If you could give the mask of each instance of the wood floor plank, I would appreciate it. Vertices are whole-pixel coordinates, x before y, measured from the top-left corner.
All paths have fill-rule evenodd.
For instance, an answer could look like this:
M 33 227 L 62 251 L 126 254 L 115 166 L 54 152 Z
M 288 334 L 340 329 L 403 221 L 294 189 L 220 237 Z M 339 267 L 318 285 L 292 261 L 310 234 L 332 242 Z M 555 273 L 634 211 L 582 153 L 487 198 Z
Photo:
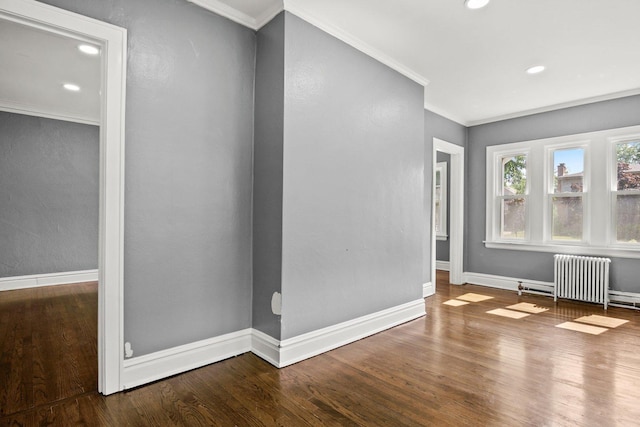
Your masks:
M 97 287 L 95 283 L 0 293 L 0 426 L 73 425 L 110 426 L 373 426 L 472 425 L 529 426 L 552 425 L 635 426 L 640 418 L 640 312 L 612 307 L 605 313 L 601 306 L 570 301 L 555 302 L 550 298 L 470 285 L 449 286 L 447 273 L 437 272 L 436 294 L 425 300 L 426 316 L 280 370 L 249 353 L 128 391 L 105 397 L 97 394 Z M 629 321 L 598 336 L 556 328 L 557 324 L 596 314 Z M 549 309 L 518 320 L 491 315 L 486 312 L 524 302 Z M 468 293 L 486 295 L 492 298 L 455 307 L 442 303 Z

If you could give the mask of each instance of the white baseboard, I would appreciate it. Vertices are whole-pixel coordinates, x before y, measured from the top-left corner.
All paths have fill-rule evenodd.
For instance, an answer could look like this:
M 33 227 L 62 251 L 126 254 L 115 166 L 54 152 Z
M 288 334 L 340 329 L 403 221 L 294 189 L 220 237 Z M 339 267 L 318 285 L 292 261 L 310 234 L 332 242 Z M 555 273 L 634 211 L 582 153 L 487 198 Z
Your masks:
M 414 301 L 364 316 L 335 325 L 280 341 L 274 339 L 258 331 L 254 331 L 254 353 L 275 366 L 281 368 L 301 361 L 342 346 L 425 315 L 425 306 L 423 298 Z
M 609 296 L 610 300 L 622 302 L 632 304 L 640 304 L 640 294 L 638 293 L 627 292 L 614 290 L 609 290 Z
M 608 297 L 609 295 L 609 306 L 634 309 L 636 310 L 640 310 L 640 294 L 636 293 L 613 290 L 609 290 Z
M 30 275 L 0 278 L 0 291 L 4 291 L 56 285 L 97 281 L 98 279 L 98 269 L 94 270 L 89 270 Z
M 502 289 L 517 291 L 519 282 L 522 282 L 523 286 L 532 289 L 543 290 L 541 291 L 549 290 L 553 291 L 553 282 L 548 282 L 536 281 L 527 279 L 507 277 L 480 273 L 466 272 L 463 275 L 463 279 L 466 283 Z
M 466 283 L 496 288 L 515 291 L 518 291 L 518 282 L 520 281 L 527 290 L 525 292 L 536 293 L 553 296 L 554 286 L 553 282 L 546 282 L 500 276 L 478 273 L 464 272 L 464 280 Z M 623 308 L 640 309 L 640 293 L 626 292 L 614 290 L 609 290 L 609 305 Z
M 251 352 L 274 366 L 279 367 L 280 359 L 279 352 L 280 354 L 280 341 L 258 330 L 254 329 L 252 331 L 252 347 Z
M 128 389 L 177 374 L 181 373 L 232 357 L 251 351 L 252 343 L 252 329 L 248 328 L 243 330 L 213 338 L 184 345 L 129 359 L 124 360 L 121 383 L 124 389 Z M 133 348 L 135 352 L 135 343 Z
M 450 262 L 448 261 L 442 261 L 436 260 L 436 269 L 438 270 L 449 271 L 450 269 Z
M 433 283 L 432 282 L 428 282 L 424 284 L 423 285 L 423 298 L 428 297 L 435 294 L 435 287 Z
M 281 341 L 255 329 L 247 329 L 133 358 L 124 360 L 121 382 L 123 389 L 128 389 L 191 370 L 251 351 L 259 357 L 279 368 L 290 365 L 342 346 L 425 315 L 425 304 L 423 298 L 414 301 L 335 325 Z

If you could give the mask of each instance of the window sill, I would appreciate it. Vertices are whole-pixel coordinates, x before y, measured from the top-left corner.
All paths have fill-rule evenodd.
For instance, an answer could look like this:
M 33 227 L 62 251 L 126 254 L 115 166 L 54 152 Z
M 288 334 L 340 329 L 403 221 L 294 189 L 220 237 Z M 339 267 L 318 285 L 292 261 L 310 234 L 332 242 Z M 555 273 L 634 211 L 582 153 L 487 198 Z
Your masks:
M 484 241 L 485 247 L 492 249 L 514 250 L 525 251 L 584 255 L 605 257 L 603 256 L 613 257 L 640 259 L 640 245 L 635 247 L 608 247 L 581 245 L 557 244 L 539 244 L 528 242 L 506 242 Z

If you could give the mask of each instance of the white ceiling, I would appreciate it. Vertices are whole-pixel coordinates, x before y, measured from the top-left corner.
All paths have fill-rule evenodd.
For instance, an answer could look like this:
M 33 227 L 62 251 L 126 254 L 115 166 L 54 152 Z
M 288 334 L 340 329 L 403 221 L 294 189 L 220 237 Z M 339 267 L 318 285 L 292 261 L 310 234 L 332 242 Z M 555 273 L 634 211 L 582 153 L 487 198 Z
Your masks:
M 8 20 L 0 19 L 0 62 L 1 66 L 0 79 L 0 110 L 36 115 L 85 123 L 98 124 L 100 116 L 100 57 L 83 54 L 77 48 L 80 42 L 71 38 L 41 30 Z M 66 83 L 72 83 L 81 87 L 80 92 L 69 92 L 61 86 Z
M 640 93 L 640 26 L 636 23 L 640 12 L 640 0 L 493 0 L 486 8 L 473 11 L 465 8 L 461 0 L 283 0 L 285 8 L 373 56 L 417 81 L 425 84 L 425 107 L 467 126 L 551 109 Z M 76 40 L 26 27 L 0 19 L 0 110 L 39 110 L 45 115 L 74 118 L 78 121 L 97 122 L 99 117 L 99 59 L 80 54 Z M 189 0 L 256 29 L 283 7 L 282 0 Z M 548 70 L 538 75 L 527 75 L 524 69 L 535 64 L 544 64 Z M 61 85 L 66 81 L 78 84 L 83 89 L 78 93 L 63 91 Z
M 458 0 L 285 0 L 285 8 L 317 25 L 368 49 L 381 59 L 419 80 L 429 81 L 425 91 L 425 107 L 467 126 L 556 108 L 640 93 L 640 0 L 492 0 L 485 9 L 469 10 Z M 249 15 L 258 16 L 273 8 L 277 0 L 219 0 Z M 534 64 L 544 64 L 548 70 L 538 75 L 527 75 L 524 70 Z

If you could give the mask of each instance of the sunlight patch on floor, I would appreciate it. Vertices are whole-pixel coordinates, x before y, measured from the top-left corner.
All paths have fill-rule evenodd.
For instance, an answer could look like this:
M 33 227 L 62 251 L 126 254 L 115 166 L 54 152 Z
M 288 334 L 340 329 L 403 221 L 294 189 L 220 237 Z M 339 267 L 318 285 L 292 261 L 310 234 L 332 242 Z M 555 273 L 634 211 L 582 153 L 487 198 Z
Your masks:
M 446 301 L 442 304 L 446 305 L 455 306 L 460 306 L 469 304 L 469 302 L 457 300 L 455 299 L 451 299 L 451 300 Z
M 528 313 L 535 314 L 541 313 L 549 310 L 549 308 L 542 307 L 529 303 L 524 302 L 508 306 L 505 308 L 520 311 Z
M 590 315 L 588 316 L 584 316 L 574 320 L 577 322 L 586 323 L 592 325 L 599 326 L 607 328 L 615 328 L 630 321 L 627 320 L 616 318 L 597 315 Z
M 474 293 L 466 293 L 466 294 L 456 297 L 457 299 L 465 301 L 473 302 L 477 302 L 484 301 L 489 299 L 493 299 L 493 297 Z
M 497 309 L 491 310 L 486 312 L 486 313 L 500 316 L 514 319 L 518 319 L 526 317 L 530 315 L 530 314 L 517 311 L 508 310 L 506 309 L 499 308 Z
M 598 335 L 609 330 L 606 328 L 579 323 L 573 322 L 565 322 L 561 324 L 555 326 L 564 329 L 586 333 L 594 335 Z

